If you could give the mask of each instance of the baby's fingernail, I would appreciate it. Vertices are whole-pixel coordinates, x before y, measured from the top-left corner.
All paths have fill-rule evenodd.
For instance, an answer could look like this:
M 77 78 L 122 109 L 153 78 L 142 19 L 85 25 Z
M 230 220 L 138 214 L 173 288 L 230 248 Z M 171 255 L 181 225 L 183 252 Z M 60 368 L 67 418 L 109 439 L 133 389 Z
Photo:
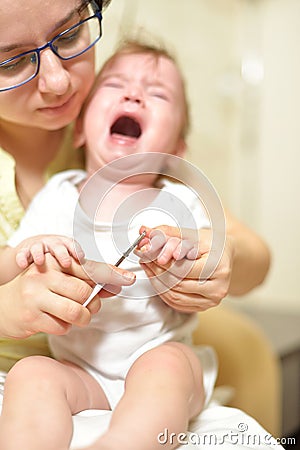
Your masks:
M 146 244 L 144 245 L 140 248 L 141 253 L 142 252 L 145 252 L 150 250 L 151 249 L 151 245 L 150 244 Z
M 160 256 L 162 257 L 158 257 L 157 260 L 159 264 L 164 264 L 168 262 L 168 258 L 164 257 L 166 256 Z
M 194 248 L 192 249 L 188 252 L 187 257 L 189 259 L 197 259 L 198 250 Z
M 175 260 L 179 260 L 183 259 L 183 257 L 180 252 L 179 250 L 178 252 L 174 252 L 173 256 Z

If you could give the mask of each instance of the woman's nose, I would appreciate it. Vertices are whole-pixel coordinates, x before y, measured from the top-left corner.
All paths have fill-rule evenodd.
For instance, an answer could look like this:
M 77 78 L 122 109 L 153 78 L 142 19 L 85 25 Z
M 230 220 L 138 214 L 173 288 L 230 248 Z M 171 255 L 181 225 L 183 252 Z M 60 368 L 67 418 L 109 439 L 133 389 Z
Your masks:
M 40 67 L 38 77 L 39 90 L 43 93 L 51 93 L 57 95 L 61 95 L 65 94 L 68 90 L 70 85 L 70 75 L 68 71 L 64 68 L 63 63 L 52 51 L 49 47 L 40 53 Z

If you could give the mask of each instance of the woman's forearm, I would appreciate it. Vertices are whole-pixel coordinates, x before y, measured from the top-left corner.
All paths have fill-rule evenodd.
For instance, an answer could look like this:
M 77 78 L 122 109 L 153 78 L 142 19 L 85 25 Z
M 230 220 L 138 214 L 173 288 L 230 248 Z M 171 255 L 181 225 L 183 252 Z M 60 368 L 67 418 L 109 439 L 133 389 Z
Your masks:
M 18 275 L 21 271 L 16 262 L 16 250 L 13 248 L 7 246 L 5 247 L 0 247 L 0 285 L 4 284 L 11 280 Z
M 231 280 L 229 288 L 229 294 L 234 295 L 243 295 L 263 282 L 269 270 L 271 259 L 270 251 L 266 243 L 255 233 L 243 224 L 238 221 L 226 211 L 227 231 L 228 239 L 231 239 L 234 247 L 234 254 Z

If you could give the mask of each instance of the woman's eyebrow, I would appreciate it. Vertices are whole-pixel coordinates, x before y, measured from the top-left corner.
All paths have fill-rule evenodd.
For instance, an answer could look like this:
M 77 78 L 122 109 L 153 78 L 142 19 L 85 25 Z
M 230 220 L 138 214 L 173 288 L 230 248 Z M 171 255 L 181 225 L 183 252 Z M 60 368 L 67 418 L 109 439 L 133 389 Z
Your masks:
M 61 27 L 71 20 L 72 18 L 76 13 L 79 14 L 79 8 L 76 8 L 70 12 L 66 17 L 62 19 L 54 25 L 53 30 L 53 31 Z
M 76 8 L 73 10 L 66 16 L 58 22 L 53 26 L 52 32 L 61 27 L 70 21 L 75 14 L 78 13 L 79 8 Z M 0 52 L 6 53 L 16 49 L 24 47 L 24 43 L 19 43 L 21 44 L 14 44 L 2 46 L 0 46 Z
M 8 45 L 6 46 L 0 47 L 0 52 L 6 53 L 4 52 L 10 52 L 12 50 L 16 50 L 14 49 L 20 48 L 24 46 L 24 44 L 10 44 L 12 45 Z

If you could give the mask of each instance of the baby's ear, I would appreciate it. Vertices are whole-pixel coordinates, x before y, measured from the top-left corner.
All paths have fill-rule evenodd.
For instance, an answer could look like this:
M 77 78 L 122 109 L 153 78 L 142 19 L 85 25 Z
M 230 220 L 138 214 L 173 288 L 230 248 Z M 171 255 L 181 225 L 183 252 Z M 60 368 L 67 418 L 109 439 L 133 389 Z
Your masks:
M 79 148 L 85 145 L 85 137 L 83 131 L 83 118 L 81 114 L 80 114 L 78 118 L 76 119 L 73 134 L 73 144 L 75 148 Z

